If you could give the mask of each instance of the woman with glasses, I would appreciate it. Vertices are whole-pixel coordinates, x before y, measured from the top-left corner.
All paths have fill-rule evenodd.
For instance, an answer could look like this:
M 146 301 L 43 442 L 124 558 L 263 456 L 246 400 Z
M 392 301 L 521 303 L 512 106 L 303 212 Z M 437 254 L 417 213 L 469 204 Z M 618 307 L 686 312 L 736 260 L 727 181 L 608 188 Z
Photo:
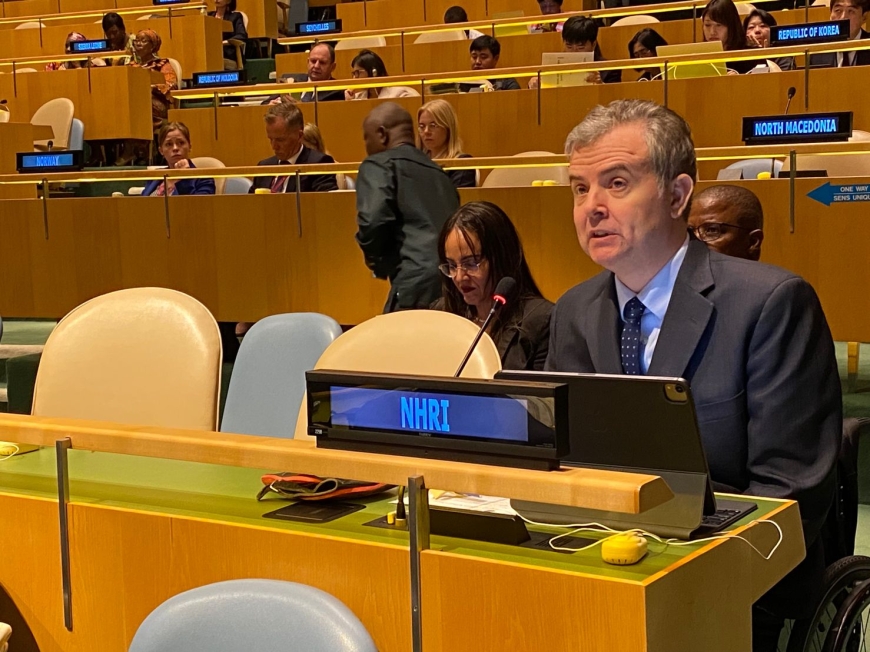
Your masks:
M 447 220 L 439 236 L 438 248 L 442 277 L 442 297 L 432 307 L 466 317 L 481 326 L 492 307 L 494 288 L 503 277 L 512 277 L 517 283 L 516 293 L 492 320 L 487 331 L 495 343 L 501 357 L 503 368 L 519 370 L 543 370 L 549 344 L 549 322 L 553 304 L 543 297 L 530 272 L 517 231 L 508 216 L 494 203 L 480 201 L 465 204 Z
M 628 44 L 629 57 L 633 59 L 639 59 L 656 57 L 658 47 L 667 45 L 667 41 L 657 32 L 651 28 L 644 28 L 637 32 Z M 660 75 L 661 71 L 657 68 L 650 68 L 646 69 L 638 69 L 641 74 L 637 81 L 650 81 Z
M 362 49 L 351 62 L 353 79 L 358 80 L 373 78 L 385 78 L 389 76 L 385 64 L 380 56 L 371 50 Z M 382 99 L 393 99 L 403 97 L 420 96 L 417 92 L 410 88 L 403 86 L 378 87 L 358 90 L 349 89 L 345 90 L 345 100 Z
M 439 99 L 424 104 L 417 112 L 418 133 L 417 140 L 417 146 L 433 160 L 440 159 L 473 158 L 469 154 L 462 152 L 462 141 L 459 134 L 458 120 L 452 105 L 447 101 Z M 472 169 L 447 171 L 448 175 L 456 188 L 476 187 L 476 170 Z

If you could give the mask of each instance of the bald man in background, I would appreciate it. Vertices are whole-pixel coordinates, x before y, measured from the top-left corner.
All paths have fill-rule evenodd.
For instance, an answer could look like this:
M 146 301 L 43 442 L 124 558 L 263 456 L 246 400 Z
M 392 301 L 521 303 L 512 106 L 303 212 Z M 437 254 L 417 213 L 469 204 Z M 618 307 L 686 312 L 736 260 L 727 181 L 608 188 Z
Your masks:
M 440 296 L 441 286 L 437 245 L 439 233 L 444 223 L 459 207 L 458 193 L 446 173 L 415 145 L 415 124 L 410 114 L 396 103 L 384 103 L 374 108 L 363 122 L 363 129 L 367 158 L 360 164 L 356 187 L 358 233 L 356 238 L 363 252 L 366 264 L 377 278 L 390 280 L 391 289 L 383 312 L 427 307 Z
M 704 242 L 711 248 L 723 254 L 749 260 L 758 261 L 760 257 L 763 238 L 763 208 L 757 196 L 749 190 L 740 186 L 718 185 L 707 188 L 693 198 L 688 224 L 698 239 Z

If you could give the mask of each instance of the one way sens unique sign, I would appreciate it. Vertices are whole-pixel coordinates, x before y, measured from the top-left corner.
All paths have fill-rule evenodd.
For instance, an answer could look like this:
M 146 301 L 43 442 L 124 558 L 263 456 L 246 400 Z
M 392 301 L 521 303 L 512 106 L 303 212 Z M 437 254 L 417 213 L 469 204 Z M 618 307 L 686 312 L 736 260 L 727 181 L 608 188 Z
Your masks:
M 833 203 L 864 202 L 870 202 L 870 184 L 834 185 L 828 182 L 809 192 L 807 196 L 812 199 L 829 207 Z

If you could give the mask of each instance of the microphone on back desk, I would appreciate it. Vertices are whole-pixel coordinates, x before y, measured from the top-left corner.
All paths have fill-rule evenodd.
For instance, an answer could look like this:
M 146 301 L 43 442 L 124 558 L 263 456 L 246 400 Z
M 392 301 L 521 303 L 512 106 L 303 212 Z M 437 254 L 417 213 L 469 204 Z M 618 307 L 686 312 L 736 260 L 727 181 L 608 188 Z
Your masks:
M 457 370 L 453 377 L 459 377 L 468 362 L 478 343 L 493 317 L 496 311 L 505 305 L 512 297 L 516 290 L 517 284 L 514 278 L 510 277 L 503 277 L 496 286 L 493 296 L 493 302 L 492 307 Z
M 792 86 L 788 88 L 787 95 L 787 103 L 785 109 L 784 115 L 788 114 L 791 102 L 796 93 L 796 88 Z M 771 168 L 770 177 L 775 179 L 775 163 L 776 159 L 771 156 Z

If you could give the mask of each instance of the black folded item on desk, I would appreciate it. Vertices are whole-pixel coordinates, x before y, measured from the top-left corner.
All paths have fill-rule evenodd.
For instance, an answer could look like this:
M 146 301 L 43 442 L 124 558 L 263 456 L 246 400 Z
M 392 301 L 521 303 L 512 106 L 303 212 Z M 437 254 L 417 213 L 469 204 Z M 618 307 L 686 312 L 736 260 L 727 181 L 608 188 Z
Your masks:
M 263 475 L 261 479 L 264 485 L 256 497 L 259 502 L 272 492 L 282 498 L 307 501 L 341 500 L 354 497 L 364 497 L 374 495 L 392 489 L 394 485 L 336 478 L 321 478 L 317 476 L 287 472 Z

